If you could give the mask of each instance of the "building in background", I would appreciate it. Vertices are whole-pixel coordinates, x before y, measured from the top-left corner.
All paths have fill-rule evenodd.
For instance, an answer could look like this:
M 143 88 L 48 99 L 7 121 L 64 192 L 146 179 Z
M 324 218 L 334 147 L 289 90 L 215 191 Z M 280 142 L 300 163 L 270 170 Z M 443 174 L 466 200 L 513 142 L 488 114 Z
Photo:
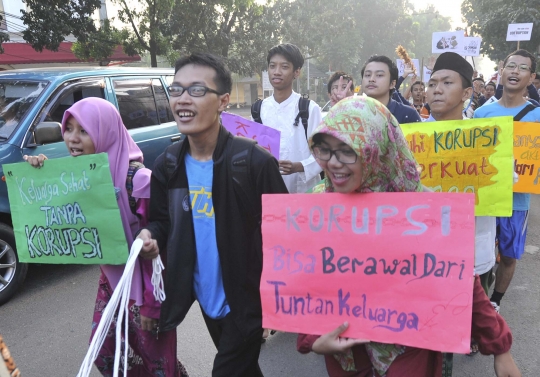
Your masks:
M 23 39 L 22 33 L 26 28 L 21 19 L 22 14 L 20 10 L 27 9 L 26 4 L 21 0 L 0 0 L 0 14 L 3 18 L 0 24 L 0 31 L 9 34 L 10 41 L 3 43 L 4 53 L 0 55 L 0 70 L 5 70 L 23 68 L 32 68 L 52 66 L 94 66 L 141 61 L 141 57 L 137 55 L 133 56 L 129 56 L 124 53 L 121 46 L 117 46 L 113 54 L 108 61 L 83 61 L 77 58 L 70 49 L 75 41 L 73 37 L 68 37 L 60 45 L 57 52 L 44 49 L 41 53 L 36 51 Z M 102 8 L 96 15 L 96 23 L 99 18 L 107 16 L 107 11 L 105 7 L 105 0 L 102 0 Z

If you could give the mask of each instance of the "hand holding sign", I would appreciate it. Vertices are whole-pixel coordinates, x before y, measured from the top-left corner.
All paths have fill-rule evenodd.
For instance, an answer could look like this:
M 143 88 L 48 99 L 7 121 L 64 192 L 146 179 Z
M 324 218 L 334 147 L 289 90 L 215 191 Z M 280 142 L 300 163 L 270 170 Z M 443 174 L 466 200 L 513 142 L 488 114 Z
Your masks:
M 105 264 L 124 264 L 128 256 L 128 250 L 110 173 L 107 154 L 94 154 L 85 156 L 60 158 L 51 160 L 44 166 L 45 155 L 25 156 L 28 163 L 6 164 L 3 168 L 12 173 L 6 177 L 19 259 L 26 263 Z
M 44 162 L 44 161 L 48 159 L 44 154 L 39 154 L 38 156 L 34 156 L 24 155 L 23 158 L 26 161 L 36 168 L 40 168 L 43 166 Z
M 312 346 L 312 351 L 318 354 L 325 355 L 340 353 L 344 353 L 348 350 L 354 346 L 362 344 L 369 343 L 369 340 L 363 339 L 351 339 L 339 336 L 348 329 L 349 325 L 347 321 L 342 324 L 334 330 L 328 333 L 323 335 L 314 342 Z

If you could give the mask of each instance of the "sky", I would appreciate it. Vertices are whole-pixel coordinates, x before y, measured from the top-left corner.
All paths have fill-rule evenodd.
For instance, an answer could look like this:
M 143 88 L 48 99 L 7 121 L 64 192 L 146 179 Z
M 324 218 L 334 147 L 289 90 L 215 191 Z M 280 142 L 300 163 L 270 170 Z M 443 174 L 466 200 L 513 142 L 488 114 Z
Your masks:
M 451 22 L 452 28 L 459 26 L 465 26 L 461 19 L 461 8 L 462 0 L 449 0 L 445 1 L 437 0 L 411 0 L 411 2 L 414 6 L 417 11 L 425 9 L 429 4 L 433 4 L 440 14 L 444 16 L 451 17 Z

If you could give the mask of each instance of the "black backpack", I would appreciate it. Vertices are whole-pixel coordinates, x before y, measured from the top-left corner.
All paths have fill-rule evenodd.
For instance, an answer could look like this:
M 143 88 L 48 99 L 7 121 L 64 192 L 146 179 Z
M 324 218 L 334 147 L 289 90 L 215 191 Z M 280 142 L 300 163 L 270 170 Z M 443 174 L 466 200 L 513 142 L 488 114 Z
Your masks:
M 230 152 L 227 157 L 227 166 L 234 182 L 234 190 L 240 204 L 243 208 L 244 214 L 251 217 L 256 223 L 260 222 L 260 212 L 253 212 L 257 207 L 256 191 L 251 179 L 251 172 L 250 172 L 252 152 L 257 142 L 247 138 L 234 136 Z M 165 151 L 165 163 L 167 178 L 169 180 L 176 168 L 180 149 L 184 140 L 182 140 L 167 147 Z
M 301 119 L 305 132 L 306 140 L 308 136 L 308 130 L 309 108 L 310 100 L 305 98 L 301 97 L 298 104 L 299 110 L 298 114 L 295 119 L 294 126 L 298 126 L 299 119 Z M 258 99 L 255 103 L 252 104 L 251 109 L 251 114 L 254 121 L 258 123 L 263 123 L 260 115 L 262 104 L 262 100 Z

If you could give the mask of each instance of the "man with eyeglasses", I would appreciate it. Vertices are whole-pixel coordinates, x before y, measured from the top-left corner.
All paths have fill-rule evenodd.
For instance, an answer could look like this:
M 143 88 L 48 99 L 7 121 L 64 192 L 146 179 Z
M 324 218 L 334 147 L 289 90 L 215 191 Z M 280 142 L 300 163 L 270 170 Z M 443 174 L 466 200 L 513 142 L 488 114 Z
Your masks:
M 523 94 L 525 88 L 530 85 L 536 76 L 536 58 L 528 51 L 521 49 L 512 53 L 506 57 L 502 71 L 501 82 L 504 87 L 502 96 L 498 101 L 491 104 L 487 104 L 477 109 L 474 115 L 475 118 L 483 118 L 501 116 L 513 116 L 515 121 L 534 122 L 540 122 L 540 109 L 524 99 Z M 499 311 L 501 301 L 512 280 L 518 259 L 523 255 L 526 238 L 528 215 L 530 204 L 530 194 L 513 193 L 513 213 L 511 217 L 497 219 L 498 231 L 497 236 L 499 243 L 500 263 L 496 273 L 496 279 L 495 288 L 490 300 L 495 309 Z
M 168 89 L 171 109 L 179 131 L 187 136 L 184 140 L 170 146 L 157 158 L 152 172 L 149 225 L 137 235 L 144 241 L 142 257 L 153 258 L 161 251 L 166 264 L 164 285 L 166 298 L 161 307 L 158 331 L 175 329 L 184 319 L 194 301 L 198 301 L 208 330 L 217 350 L 212 373 L 213 377 L 244 376 L 263 376 L 258 364 L 262 332 L 262 313 L 259 286 L 262 271 L 261 198 L 262 194 L 287 193 L 276 161 L 268 152 L 246 139 L 235 137 L 221 125 L 220 116 L 228 104 L 232 83 L 231 75 L 221 59 L 209 54 L 194 54 L 180 59 L 176 62 L 174 80 Z M 238 175 L 232 168 L 243 169 L 245 175 Z M 237 179 L 244 180 L 244 187 L 238 188 Z

